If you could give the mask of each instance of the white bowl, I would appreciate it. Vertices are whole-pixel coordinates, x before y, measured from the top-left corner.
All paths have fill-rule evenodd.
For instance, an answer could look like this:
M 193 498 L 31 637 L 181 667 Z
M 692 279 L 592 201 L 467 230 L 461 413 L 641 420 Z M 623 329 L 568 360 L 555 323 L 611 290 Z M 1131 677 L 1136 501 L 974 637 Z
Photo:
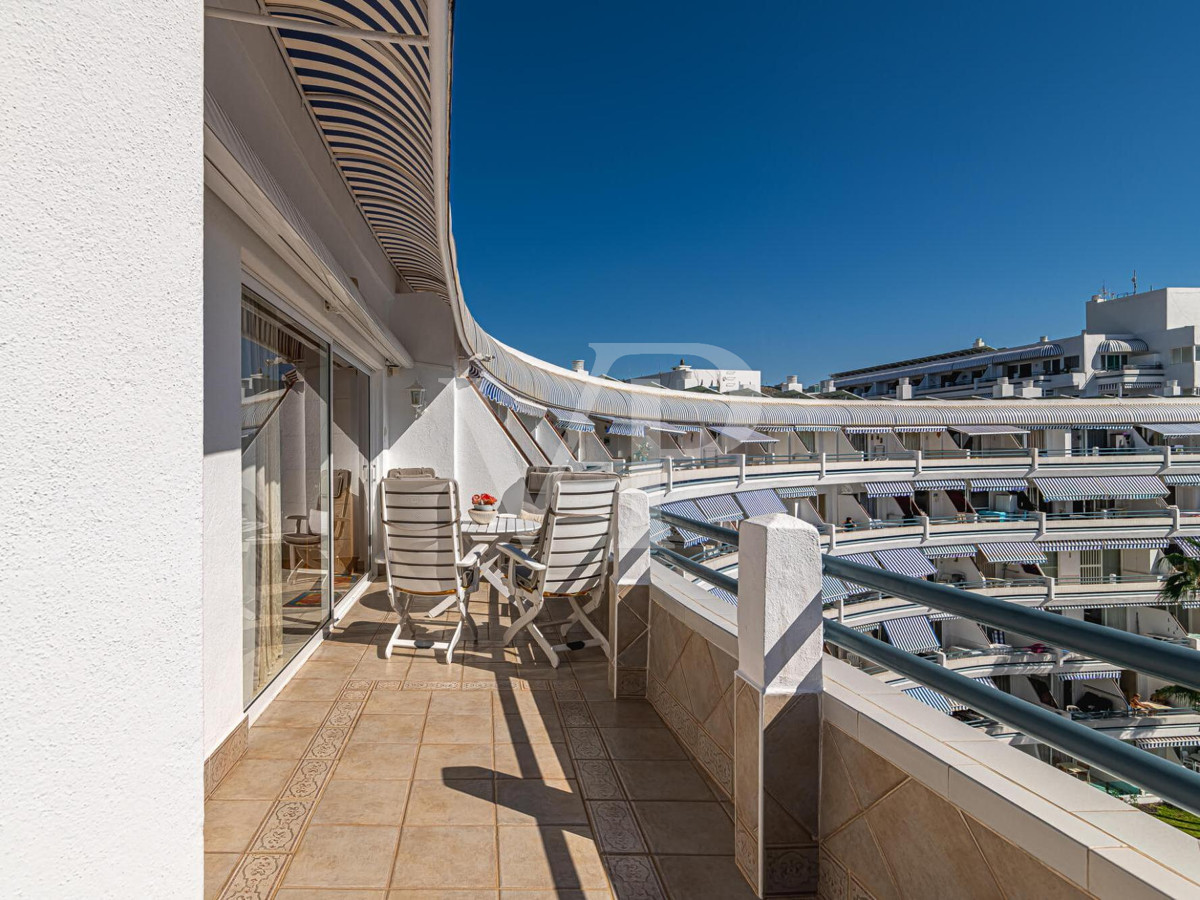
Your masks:
M 474 507 L 467 510 L 472 521 L 479 525 L 487 525 L 494 521 L 497 515 L 497 511 L 495 507 L 478 508 Z

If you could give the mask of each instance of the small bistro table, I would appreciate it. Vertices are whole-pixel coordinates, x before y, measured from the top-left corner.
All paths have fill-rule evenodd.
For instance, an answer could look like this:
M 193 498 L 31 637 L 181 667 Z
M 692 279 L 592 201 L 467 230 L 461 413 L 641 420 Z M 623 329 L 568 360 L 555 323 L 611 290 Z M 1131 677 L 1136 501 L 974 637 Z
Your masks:
M 508 598 L 508 590 L 504 587 L 502 579 L 493 564 L 499 555 L 497 548 L 499 544 L 509 541 L 518 535 L 534 533 L 540 529 L 542 523 L 511 514 L 498 514 L 490 523 L 480 524 L 468 518 L 462 520 L 460 524 L 461 535 L 478 547 L 480 575 L 503 597 Z M 452 596 L 429 611 L 430 617 L 437 617 L 450 608 L 455 601 Z

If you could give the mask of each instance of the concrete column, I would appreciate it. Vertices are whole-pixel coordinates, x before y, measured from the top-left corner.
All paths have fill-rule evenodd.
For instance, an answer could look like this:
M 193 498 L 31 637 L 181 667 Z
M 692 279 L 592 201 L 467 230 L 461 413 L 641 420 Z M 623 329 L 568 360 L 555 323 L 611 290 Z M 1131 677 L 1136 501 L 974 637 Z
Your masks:
M 1047 516 L 1045 512 L 1041 511 L 1037 511 L 1037 537 L 1040 538 L 1045 536 L 1047 532 Z
M 1181 526 L 1181 513 L 1178 506 L 1170 506 L 1168 508 L 1171 518 L 1171 533 L 1174 534 L 1180 530 Z
M 914 475 L 920 476 L 923 471 L 923 453 L 919 448 L 913 452 L 914 468 Z
M 673 459 L 670 457 L 666 457 L 662 460 L 664 469 L 666 494 L 670 494 L 673 490 Z
M 1164 473 L 1170 469 L 1172 462 L 1172 450 L 1170 444 L 1164 444 L 1161 449 L 1163 458 L 1162 471 Z
M 0 674 L 5 682 L 0 793 L 3 798 L 3 895 L 10 897 L 199 897 L 203 894 L 202 467 L 205 453 L 239 453 L 237 446 L 205 446 L 203 242 L 203 15 L 198 3 L 167 3 L 150 11 L 142 4 L 63 1 L 10 11 L 5 28 L 5 113 L 0 122 L 5 188 L 0 317 L 5 373 L 0 385 L 0 497 L 5 498 L 0 537 L 7 569 L 0 605 L 9 626 L 0 637 Z M 87 582 L 80 591 L 45 584 L 47 568 L 62 571 L 65 557 Z
M 926 542 L 930 540 L 931 534 L 931 527 L 929 515 L 923 515 L 918 517 L 919 522 L 922 530 L 922 541 Z
M 827 469 L 827 455 L 824 451 L 819 454 L 819 475 L 822 480 L 826 477 Z
M 817 532 L 811 525 L 781 513 L 747 519 L 740 531 L 738 630 L 739 667 L 735 680 L 734 713 L 734 775 L 735 861 L 759 897 L 805 895 L 816 892 L 818 868 L 818 823 L 820 755 L 820 706 L 823 621 L 821 610 L 821 557 Z
M 1035 447 L 1029 448 L 1030 462 L 1030 474 L 1032 475 L 1038 471 L 1039 463 L 1039 450 Z
M 621 490 L 619 498 L 616 539 L 614 546 L 615 566 L 609 594 L 609 637 L 611 652 L 609 685 L 615 697 L 645 697 L 648 659 L 648 642 L 650 566 L 650 515 L 649 498 L 643 491 L 633 488 Z
M 746 454 L 737 454 L 738 476 L 738 481 L 739 485 L 744 485 L 746 481 Z

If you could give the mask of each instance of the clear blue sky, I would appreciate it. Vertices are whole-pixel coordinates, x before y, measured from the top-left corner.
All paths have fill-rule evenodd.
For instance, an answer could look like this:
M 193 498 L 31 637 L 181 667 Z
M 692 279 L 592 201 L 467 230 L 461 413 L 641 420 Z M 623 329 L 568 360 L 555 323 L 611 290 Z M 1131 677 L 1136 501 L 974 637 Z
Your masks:
M 1073 333 L 1084 327 L 1084 301 L 1102 286 L 1126 292 L 1136 267 L 1140 286 L 1200 285 L 1200 72 L 1195 65 L 1200 3 L 844 3 L 578 2 L 458 0 L 456 14 L 452 165 L 454 224 L 466 297 L 477 317 L 498 338 L 559 365 L 590 354 L 589 343 L 710 343 L 739 355 L 773 384 L 792 372 L 808 383 L 832 370 L 960 348 L 980 336 L 996 347 Z M 634 355 L 611 372 L 619 377 L 655 370 L 670 358 Z

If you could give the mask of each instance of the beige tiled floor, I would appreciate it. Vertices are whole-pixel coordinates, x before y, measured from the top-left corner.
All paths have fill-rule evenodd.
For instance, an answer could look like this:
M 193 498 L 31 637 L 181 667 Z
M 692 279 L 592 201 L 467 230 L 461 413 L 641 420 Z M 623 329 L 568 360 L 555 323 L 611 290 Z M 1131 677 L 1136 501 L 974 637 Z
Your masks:
M 247 753 L 216 788 L 206 807 L 206 894 L 210 898 L 301 900 L 601 900 L 697 900 L 751 897 L 733 863 L 732 825 L 724 805 L 646 701 L 612 701 L 607 688 L 607 664 L 597 649 L 574 653 L 555 671 L 527 645 L 506 649 L 498 643 L 508 617 L 481 593 L 471 602 L 481 635 L 452 667 L 428 650 L 397 651 L 389 661 L 381 653 L 395 621 L 382 590 L 369 592 L 251 728 Z M 423 634 L 439 638 L 444 623 L 418 619 Z

